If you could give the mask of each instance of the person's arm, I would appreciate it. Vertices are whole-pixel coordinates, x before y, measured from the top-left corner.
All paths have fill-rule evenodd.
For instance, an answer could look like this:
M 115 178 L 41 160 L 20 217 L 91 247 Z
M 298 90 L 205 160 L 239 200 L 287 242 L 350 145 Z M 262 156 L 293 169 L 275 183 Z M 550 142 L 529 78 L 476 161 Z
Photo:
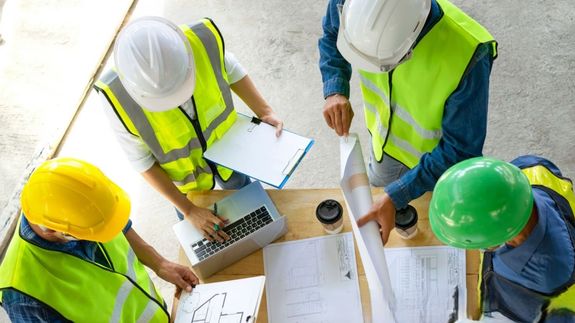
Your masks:
M 375 202 L 369 212 L 357 222 L 360 226 L 371 220 L 375 220 L 381 225 L 382 239 L 386 243 L 390 233 L 395 225 L 395 209 L 405 208 L 410 201 L 417 198 L 427 191 L 432 191 L 439 177 L 451 166 L 461 161 L 471 158 L 481 156 L 486 133 L 489 86 L 489 77 L 492 65 L 491 45 L 482 45 L 474 58 L 475 64 L 464 77 L 458 89 L 446 101 L 442 123 L 442 137 L 438 145 L 429 153 L 423 155 L 417 166 L 405 173 L 402 177 L 385 187 L 383 196 Z
M 150 150 L 142 139 L 129 132 L 119 119 L 111 105 L 103 93 L 99 93 L 106 117 L 109 119 L 111 127 L 122 149 L 126 155 L 132 167 L 143 176 L 146 181 L 172 203 L 190 221 L 203 233 L 205 238 L 209 240 L 216 239 L 220 241 L 224 239 L 229 239 L 226 233 L 220 230 L 216 233 L 214 229 L 214 224 L 218 224 L 220 227 L 224 227 L 224 220 L 215 216 L 209 210 L 202 208 L 196 206 L 188 200 L 176 187 L 165 172 L 157 163 Z
M 277 116 L 256 88 L 249 75 L 246 75 L 238 81 L 230 85 L 231 88 L 261 120 L 276 127 L 276 136 L 280 137 L 283 126 L 283 122 Z
M 156 190 L 172 203 L 175 207 L 179 209 L 187 220 L 191 221 L 194 226 L 203 232 L 205 238 L 211 241 L 215 239 L 221 242 L 230 238 L 223 230 L 214 231 L 214 225 L 216 224 L 220 227 L 224 228 L 226 220 L 213 214 L 210 210 L 196 206 L 183 194 L 177 188 L 163 169 L 155 162 L 149 169 L 141 173 L 145 180 Z
M 351 66 L 340 53 L 337 48 L 337 37 L 339 29 L 339 17 L 338 6 L 343 4 L 343 0 L 330 0 L 327 9 L 326 14 L 322 19 L 323 34 L 318 43 L 320 57 L 319 66 L 322 77 L 325 102 L 323 109 L 323 116 L 328 126 L 336 131 L 339 136 L 348 135 L 351 124 L 354 114 L 349 100 L 350 92 L 349 82 L 351 78 L 352 70 Z
M 138 258 L 143 264 L 151 269 L 161 278 L 172 283 L 183 290 L 190 292 L 194 286 L 200 283 L 198 279 L 188 267 L 172 262 L 163 257 L 151 246 L 144 241 L 133 229 L 129 229 L 124 235 Z
M 98 92 L 102 105 L 104 115 L 107 117 L 110 126 L 120 146 L 133 169 L 139 173 L 144 171 L 151 167 L 155 160 L 149 148 L 141 138 L 129 132 L 124 125 L 116 113 L 114 109 L 103 92 Z

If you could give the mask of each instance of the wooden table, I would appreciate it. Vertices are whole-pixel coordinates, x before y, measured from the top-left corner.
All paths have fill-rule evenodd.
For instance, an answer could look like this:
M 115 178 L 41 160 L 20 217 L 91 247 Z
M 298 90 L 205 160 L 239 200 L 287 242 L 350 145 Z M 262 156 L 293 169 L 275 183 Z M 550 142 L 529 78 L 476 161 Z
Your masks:
M 347 213 L 343 196 L 340 189 L 285 189 L 283 190 L 268 190 L 269 195 L 276 205 L 280 213 L 286 216 L 288 232 L 275 242 L 296 240 L 325 235 L 322 227 L 315 217 L 316 206 L 322 201 L 329 198 L 339 201 L 344 209 L 344 232 L 351 231 L 351 227 Z M 409 203 L 417 209 L 419 218 L 418 225 L 419 233 L 412 240 L 402 240 L 394 230 L 386 247 L 426 246 L 441 245 L 430 230 L 428 219 L 428 206 L 431 193 Z M 259 250 L 210 277 L 202 282 L 215 282 L 264 275 L 263 250 Z M 467 251 L 467 266 L 466 270 L 468 305 L 468 315 L 473 318 L 478 318 L 477 286 L 479 262 L 478 251 Z M 356 247 L 356 254 L 363 311 L 365 322 L 371 322 L 371 306 L 366 276 Z M 209 206 L 233 191 L 227 191 L 218 190 L 198 193 L 188 196 L 197 206 Z M 267 307 L 264 293 L 257 318 L 257 322 L 267 322 Z M 189 265 L 189 261 L 181 248 L 179 257 L 180 263 Z M 373 189 L 374 199 L 382 193 L 382 189 Z M 171 313 L 175 313 L 178 300 L 174 300 L 174 307 Z

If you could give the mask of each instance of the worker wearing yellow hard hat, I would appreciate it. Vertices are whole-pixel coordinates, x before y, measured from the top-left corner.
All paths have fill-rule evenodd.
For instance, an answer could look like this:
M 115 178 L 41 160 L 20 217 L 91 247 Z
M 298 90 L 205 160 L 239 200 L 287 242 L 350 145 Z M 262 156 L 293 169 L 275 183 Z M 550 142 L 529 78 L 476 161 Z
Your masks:
M 368 173 L 371 185 L 384 188 L 385 193 L 375 201 L 370 211 L 358 221 L 359 226 L 374 219 L 381 227 L 381 236 L 385 244 L 394 225 L 396 210 L 404 209 L 408 203 L 433 188 L 440 175 L 454 163 L 481 155 L 486 134 L 489 81 L 492 64 L 496 56 L 496 42 L 490 33 L 481 25 L 447 0 L 330 0 L 323 22 L 323 35 L 319 41 L 320 63 L 325 101 L 323 112 L 326 122 L 340 136 L 347 135 L 354 115 L 349 99 L 352 68 L 358 68 L 366 125 L 372 137 Z
M 34 171 L 21 192 L 22 215 L 0 267 L 0 299 L 11 320 L 15 322 L 169 322 L 169 315 L 165 303 L 145 270 L 144 265 L 153 270 L 159 277 L 189 291 L 199 281 L 189 268 L 169 261 L 161 256 L 136 233 L 129 220 L 130 200 L 126 193 L 109 179 L 96 167 L 86 162 L 71 158 L 57 158 L 44 163 Z
M 210 190 L 218 183 L 223 189 L 238 189 L 250 183 L 249 177 L 221 166 L 216 165 L 203 158 L 204 151 L 225 134 L 235 121 L 236 117 L 231 91 L 237 94 L 260 119 L 276 127 L 276 136 L 280 135 L 283 124 L 257 90 L 250 78 L 234 56 L 226 50 L 223 37 L 214 22 L 207 18 L 193 24 L 178 26 L 162 17 L 142 17 L 128 24 L 118 35 L 114 49 L 114 68 L 103 75 L 95 86 L 100 95 L 108 117 L 123 149 L 132 165 L 149 183 L 175 206 L 181 219 L 186 217 L 201 231 L 208 240 L 221 240 L 229 238 L 220 228 L 224 226 L 224 220 L 207 209 L 196 206 L 185 197 L 188 192 Z
M 522 156 L 509 163 L 490 158 L 473 158 L 457 164 L 449 169 L 440 177 L 434 190 L 429 209 L 429 219 L 432 230 L 442 242 L 456 247 L 470 249 L 484 249 L 480 282 L 480 298 L 483 315 L 482 321 L 492 321 L 510 320 L 514 322 L 575 322 L 575 197 L 571 180 L 564 178 L 556 165 L 544 158 L 533 156 Z

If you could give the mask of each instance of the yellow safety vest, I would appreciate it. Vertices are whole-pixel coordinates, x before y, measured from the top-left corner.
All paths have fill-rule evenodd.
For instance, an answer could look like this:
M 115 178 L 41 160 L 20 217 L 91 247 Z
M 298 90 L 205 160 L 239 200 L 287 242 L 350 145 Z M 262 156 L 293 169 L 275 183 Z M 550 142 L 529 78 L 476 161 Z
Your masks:
M 359 71 L 364 102 L 365 120 L 372 139 L 372 149 L 377 160 L 382 161 L 384 152 L 410 168 L 415 167 L 424 154 L 432 151 L 438 144 L 442 136 L 442 120 L 445 103 L 449 97 L 458 87 L 476 50 L 482 44 L 489 43 L 493 46 L 492 55 L 496 57 L 496 42 L 487 30 L 459 9 L 446 0 L 438 0 L 444 14 L 413 49 L 412 58 L 388 73 L 374 73 Z
M 77 257 L 64 252 L 45 249 L 24 240 L 20 235 L 20 222 L 17 227 L 0 268 L 0 301 L 4 289 L 14 289 L 39 301 L 55 310 L 67 320 L 78 322 L 169 322 L 169 317 L 165 303 L 142 265 L 122 233 L 108 243 L 98 243 L 98 246 L 107 259 L 107 266 Z
M 107 72 L 95 85 L 96 90 L 104 94 L 127 130 L 132 134 L 141 138 L 147 145 L 155 158 L 181 192 L 186 193 L 193 190 L 208 190 L 214 187 L 214 171 L 218 172 L 222 179 L 227 180 L 232 175 L 232 170 L 219 166 L 214 170 L 203 157 L 203 152 L 226 133 L 237 117 L 233 104 L 232 97 L 224 64 L 224 41 L 214 23 L 207 18 L 195 24 L 180 26 L 189 41 L 193 51 L 196 70 L 196 84 L 194 92 L 190 94 L 195 111 L 186 111 L 187 107 L 179 107 L 161 112 L 152 112 L 141 108 L 131 97 L 123 86 L 116 72 L 112 70 Z M 196 115 L 196 120 L 191 120 L 190 115 Z
M 545 295 L 529 289 L 508 280 L 493 271 L 491 252 L 486 252 L 482 254 L 481 263 L 479 294 L 480 307 L 483 312 L 497 311 L 512 320 L 534 322 L 538 317 L 543 319 L 548 315 L 554 312 L 568 313 L 569 318 L 575 317 L 575 269 L 567 286 L 551 295 Z M 522 169 L 523 173 L 528 177 L 530 184 L 543 190 L 553 199 L 566 225 L 571 238 L 571 242 L 575 247 L 575 219 L 574 215 L 575 205 L 575 196 L 572 183 L 569 179 L 559 177 L 543 165 L 538 164 Z

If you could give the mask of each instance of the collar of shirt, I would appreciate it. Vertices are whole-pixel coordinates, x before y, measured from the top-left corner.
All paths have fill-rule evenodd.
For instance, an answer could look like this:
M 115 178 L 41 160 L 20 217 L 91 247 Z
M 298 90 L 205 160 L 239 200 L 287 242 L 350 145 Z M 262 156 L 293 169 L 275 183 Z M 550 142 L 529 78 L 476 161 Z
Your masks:
M 415 47 L 418 43 L 431 29 L 440 19 L 443 15 L 443 12 L 435 0 L 431 1 L 431 7 L 430 12 L 422 29 L 422 30 L 418 36 L 415 43 L 413 47 Z
M 31 227 L 25 216 L 22 216 L 20 228 L 20 234 L 23 239 L 39 247 L 50 250 L 63 252 L 77 256 L 83 259 L 94 261 L 97 247 L 97 244 L 93 242 L 83 240 L 71 241 L 64 243 L 51 242 L 43 239 L 34 232 Z
M 191 97 L 190 99 L 189 99 L 181 105 L 182 109 L 187 113 L 192 120 L 196 120 L 197 118 L 197 114 L 196 116 L 194 105 Z
M 507 244 L 495 251 L 496 254 L 504 264 L 514 271 L 520 273 L 540 245 L 546 232 L 547 220 L 550 211 L 547 207 L 543 206 L 539 199 L 535 199 L 535 204 L 538 209 L 538 220 L 531 233 L 523 243 L 516 247 L 513 247 Z
M 507 245 L 495 251 L 493 259 L 494 270 L 502 276 L 526 287 L 544 293 L 552 293 L 570 280 L 575 264 L 575 251 L 571 243 L 569 232 L 556 207 L 554 201 L 543 191 L 534 187 L 533 191 L 535 204 L 538 209 L 538 222 L 530 235 L 522 244 L 515 248 Z

